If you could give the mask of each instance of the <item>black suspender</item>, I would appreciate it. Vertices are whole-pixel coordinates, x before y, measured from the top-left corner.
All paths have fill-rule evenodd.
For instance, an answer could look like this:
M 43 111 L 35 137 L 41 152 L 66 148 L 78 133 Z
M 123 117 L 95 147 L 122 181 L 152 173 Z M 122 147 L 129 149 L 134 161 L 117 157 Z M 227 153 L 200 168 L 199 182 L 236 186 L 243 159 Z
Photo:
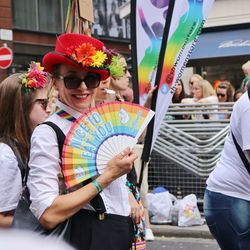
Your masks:
M 58 146 L 59 150 L 60 158 L 62 157 L 62 152 L 65 139 L 66 138 L 64 133 L 62 131 L 57 125 L 52 122 L 49 121 L 47 122 L 42 123 L 45 124 L 51 127 L 52 127 L 56 134 L 58 142 Z M 104 203 L 100 194 L 99 194 L 93 198 L 90 202 L 90 203 L 95 210 L 100 214 L 102 214 L 107 211 L 106 210 Z M 82 183 L 83 186 L 86 185 L 92 181 L 92 179 L 89 179 Z

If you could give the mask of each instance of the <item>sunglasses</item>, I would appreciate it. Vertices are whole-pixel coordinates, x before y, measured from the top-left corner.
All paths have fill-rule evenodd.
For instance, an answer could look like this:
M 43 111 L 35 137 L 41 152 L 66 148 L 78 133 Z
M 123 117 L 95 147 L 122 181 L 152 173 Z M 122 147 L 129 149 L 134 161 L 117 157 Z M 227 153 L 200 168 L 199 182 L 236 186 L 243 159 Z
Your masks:
M 128 67 L 126 66 L 124 67 L 123 68 L 123 72 L 125 75 L 128 71 Z
M 36 103 L 37 103 L 46 111 L 48 104 L 48 99 L 37 99 L 33 102 Z
M 75 76 L 58 76 L 57 78 L 64 81 L 64 84 L 67 89 L 75 89 L 79 88 L 82 82 L 84 82 L 84 83 L 88 89 L 92 89 L 96 88 L 100 85 L 101 77 L 99 74 L 95 74 L 91 73 L 92 74 L 88 74 L 83 78 L 82 78 Z
M 220 97 L 225 97 L 226 95 L 227 94 L 217 93 L 217 96 L 219 97 L 222 96 Z

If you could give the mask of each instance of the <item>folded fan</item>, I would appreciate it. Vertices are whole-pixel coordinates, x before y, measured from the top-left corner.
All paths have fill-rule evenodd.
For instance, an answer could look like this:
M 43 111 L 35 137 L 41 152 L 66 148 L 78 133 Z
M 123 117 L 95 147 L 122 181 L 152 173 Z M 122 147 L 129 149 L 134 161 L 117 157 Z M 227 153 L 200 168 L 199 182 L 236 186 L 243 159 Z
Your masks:
M 69 188 L 74 186 L 103 172 L 109 160 L 122 151 L 127 147 L 134 147 L 138 139 L 154 115 L 153 111 L 136 104 L 124 102 L 113 102 L 104 104 L 91 109 L 74 122 L 69 132 L 66 137 L 63 148 L 62 161 L 62 168 L 66 187 Z

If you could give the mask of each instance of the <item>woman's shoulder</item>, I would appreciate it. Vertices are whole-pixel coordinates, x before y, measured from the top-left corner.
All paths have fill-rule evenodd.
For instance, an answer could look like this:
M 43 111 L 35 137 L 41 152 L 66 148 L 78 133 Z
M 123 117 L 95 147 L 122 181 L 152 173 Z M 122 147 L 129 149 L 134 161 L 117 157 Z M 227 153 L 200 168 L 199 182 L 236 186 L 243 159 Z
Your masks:
M 183 98 L 181 101 L 182 104 L 188 104 L 195 103 L 195 99 L 193 98 Z
M 13 151 L 10 146 L 5 143 L 1 142 L 0 143 L 0 162 L 1 168 L 5 166 L 9 166 L 10 164 L 10 166 L 14 164 L 15 165 L 17 164 L 17 160 L 15 155 Z
M 216 95 L 212 95 L 205 98 L 206 99 L 210 102 L 213 103 L 217 103 L 218 101 L 218 99 Z

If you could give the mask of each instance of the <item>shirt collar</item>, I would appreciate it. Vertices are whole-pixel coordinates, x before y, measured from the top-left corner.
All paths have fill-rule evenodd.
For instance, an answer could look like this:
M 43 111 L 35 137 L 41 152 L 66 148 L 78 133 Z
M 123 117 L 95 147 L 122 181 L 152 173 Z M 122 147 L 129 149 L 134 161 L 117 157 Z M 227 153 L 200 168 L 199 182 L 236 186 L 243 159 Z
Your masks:
M 58 107 L 66 112 L 72 116 L 77 119 L 83 114 L 73 109 L 65 104 L 58 100 L 57 99 L 56 106 Z

